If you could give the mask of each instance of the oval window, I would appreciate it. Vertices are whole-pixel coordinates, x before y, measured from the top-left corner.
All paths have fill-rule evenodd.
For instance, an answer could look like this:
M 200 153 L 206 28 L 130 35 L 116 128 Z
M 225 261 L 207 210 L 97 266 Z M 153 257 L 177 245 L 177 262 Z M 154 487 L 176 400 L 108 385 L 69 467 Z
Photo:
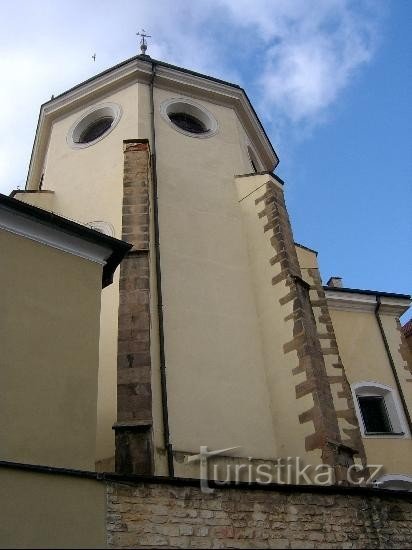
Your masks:
M 84 148 L 96 143 L 108 135 L 115 127 L 119 121 L 121 116 L 121 107 L 113 103 L 105 103 L 93 107 L 87 111 L 73 124 L 68 133 L 67 138 L 68 144 L 73 148 Z
M 216 134 L 218 130 L 218 124 L 216 119 L 203 105 L 188 98 L 175 98 L 164 101 L 161 105 L 160 110 L 161 114 L 165 121 L 174 129 L 190 137 L 207 138 Z

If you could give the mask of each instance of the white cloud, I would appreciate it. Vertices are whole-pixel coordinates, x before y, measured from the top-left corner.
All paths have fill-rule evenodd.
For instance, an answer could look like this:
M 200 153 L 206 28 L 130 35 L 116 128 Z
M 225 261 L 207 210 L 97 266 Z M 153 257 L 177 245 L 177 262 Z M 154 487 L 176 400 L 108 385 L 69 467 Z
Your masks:
M 229 9 L 232 16 L 238 24 L 248 29 L 251 41 L 255 35 L 267 45 L 263 55 L 263 72 L 259 80 L 262 91 L 262 101 L 266 108 L 274 107 L 276 114 L 280 113 L 296 122 L 304 120 L 313 122 L 313 118 L 319 115 L 335 101 L 338 95 L 349 83 L 355 71 L 363 64 L 371 59 L 376 47 L 377 32 L 376 27 L 379 18 L 376 14 L 378 7 L 374 3 L 375 15 L 366 1 L 361 6 L 348 0 L 301 0 L 279 0 L 275 2 L 268 0 L 260 0 L 252 4 L 245 0 L 221 0 Z
M 71 83 L 74 76 L 82 73 L 72 60 L 62 53 L 58 47 L 46 54 L 40 50 L 17 50 L 3 51 L 0 57 L 0 74 L 4 76 L 0 88 L 0 103 L 3 107 L 2 118 L 3 130 L 0 134 L 0 191 L 8 192 L 15 187 L 24 187 L 26 173 L 35 132 L 40 105 L 51 98 L 52 93 L 58 93 Z M 56 70 L 64 58 L 64 72 Z

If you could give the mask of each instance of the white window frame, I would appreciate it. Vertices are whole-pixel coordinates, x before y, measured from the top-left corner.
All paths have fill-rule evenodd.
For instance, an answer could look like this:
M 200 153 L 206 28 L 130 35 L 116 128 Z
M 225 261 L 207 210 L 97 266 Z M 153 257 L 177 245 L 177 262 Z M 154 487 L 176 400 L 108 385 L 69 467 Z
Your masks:
M 122 107 L 116 103 L 106 102 L 94 106 L 86 110 L 82 114 L 72 125 L 66 137 L 66 140 L 69 146 L 74 149 L 84 149 L 93 145 L 104 139 L 107 135 L 111 133 L 120 121 L 122 114 Z M 114 120 L 108 129 L 95 139 L 89 142 L 80 142 L 79 139 L 83 131 L 96 121 L 103 116 L 111 116 Z
M 219 129 L 219 125 L 217 120 L 213 114 L 202 104 L 185 97 L 175 97 L 163 101 L 160 105 L 160 113 L 164 121 L 166 121 L 171 128 L 189 137 L 203 139 L 212 137 L 218 133 Z M 204 124 L 206 131 L 202 133 L 194 133 L 183 129 L 173 123 L 168 115 L 174 112 L 185 113 L 198 119 L 200 122 Z
M 404 474 L 384 474 L 373 481 L 373 485 L 380 488 L 390 490 L 403 490 L 412 492 L 412 476 Z
M 410 438 L 410 434 L 401 402 L 398 394 L 396 390 L 388 385 L 382 384 L 376 381 L 363 381 L 352 384 L 352 391 L 355 409 L 358 419 L 361 433 L 363 438 Z M 387 412 L 393 431 L 393 433 L 369 433 L 365 432 L 365 428 L 361 410 L 358 400 L 358 396 L 383 397 Z

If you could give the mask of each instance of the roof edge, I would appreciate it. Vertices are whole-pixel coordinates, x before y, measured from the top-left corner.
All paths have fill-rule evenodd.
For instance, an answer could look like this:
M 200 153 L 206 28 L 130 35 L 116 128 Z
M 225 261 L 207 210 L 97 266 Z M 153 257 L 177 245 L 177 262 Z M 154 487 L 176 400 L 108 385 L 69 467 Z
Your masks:
M 331 287 L 324 284 L 323 289 L 329 291 L 341 293 L 351 293 L 379 296 L 398 299 L 411 300 L 412 296 L 408 294 L 404 294 L 387 292 L 371 290 L 359 289 L 350 288 L 346 287 Z
M 0 206 L 15 213 L 16 214 L 36 221 L 43 225 L 82 240 L 93 245 L 97 245 L 111 251 L 110 255 L 105 260 L 103 264 L 102 283 L 103 287 L 107 286 L 112 283 L 115 270 L 128 251 L 132 248 L 131 244 L 107 235 L 56 214 L 7 196 L 0 193 Z M 6 226 L 2 226 L 0 218 L 0 228 L 7 230 Z M 24 236 L 23 232 L 18 234 Z
M 245 122 L 248 126 L 247 133 L 251 132 L 255 133 L 261 148 L 261 153 L 272 171 L 279 163 L 279 158 L 245 90 L 239 85 L 161 61 L 145 56 L 139 55 L 128 59 L 101 72 L 54 97 L 41 105 L 31 154 L 26 182 L 26 189 L 32 188 L 40 178 L 42 169 L 47 139 L 46 134 L 50 117 L 69 104 L 81 101 L 82 97 L 81 90 L 85 88 L 84 97 L 90 97 L 90 94 L 105 90 L 117 81 L 125 82 L 132 79 L 135 74 L 140 71 L 142 78 L 149 81 L 153 68 L 157 66 L 163 68 L 166 72 L 161 74 L 162 82 L 173 81 L 167 71 L 172 71 L 181 74 L 182 82 L 186 87 L 194 87 L 200 90 L 203 87 L 194 81 L 190 81 L 190 76 L 212 83 L 209 92 L 217 94 L 222 93 L 217 86 L 226 86 L 233 90 L 233 94 L 226 94 L 226 98 L 232 97 L 233 101 L 238 101 L 239 109 Z M 109 76 L 117 70 L 112 81 Z M 67 96 L 67 103 L 64 101 Z M 74 95 L 71 99 L 70 94 Z
M 194 478 L 159 476 L 132 474 L 123 474 L 111 472 L 99 472 L 58 467 L 14 462 L 9 460 L 0 460 L 0 468 L 46 474 L 79 477 L 114 483 L 124 483 L 132 485 L 144 484 L 169 485 L 180 487 L 200 487 L 200 479 Z M 243 482 L 231 482 L 224 484 L 214 480 L 208 480 L 208 486 L 220 490 L 273 491 L 296 493 L 339 494 L 352 495 L 359 495 L 390 498 L 405 498 L 410 500 L 412 492 L 404 490 L 391 490 L 377 487 L 365 486 L 325 485 L 282 484 L 272 483 L 268 484 Z
M 137 55 L 127 59 L 95 75 L 59 94 L 52 99 L 45 102 L 40 106 L 43 107 L 51 104 L 62 97 L 79 88 L 107 74 L 128 64 L 138 60 L 151 64 L 153 64 L 195 76 L 207 79 L 217 83 L 225 85 L 244 91 L 240 86 L 234 83 L 220 79 L 191 70 L 184 68 L 155 59 L 148 56 Z

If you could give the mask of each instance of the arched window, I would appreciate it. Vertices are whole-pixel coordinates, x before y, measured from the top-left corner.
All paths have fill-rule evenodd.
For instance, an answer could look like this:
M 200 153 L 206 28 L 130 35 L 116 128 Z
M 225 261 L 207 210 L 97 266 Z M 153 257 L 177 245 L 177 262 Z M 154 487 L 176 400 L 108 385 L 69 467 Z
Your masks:
M 215 117 L 201 104 L 194 101 L 189 98 L 171 98 L 161 103 L 160 108 L 160 112 L 163 119 L 174 129 L 187 136 L 199 138 L 208 138 L 214 136 L 218 131 L 218 123 Z
M 104 103 L 94 106 L 84 112 L 79 119 L 77 119 L 70 129 L 66 137 L 68 145 L 75 149 L 82 149 L 94 145 L 107 136 L 116 126 L 121 118 L 122 112 L 121 106 L 113 103 Z
M 106 235 L 113 237 L 115 236 L 115 232 L 114 227 L 111 223 L 103 221 L 97 220 L 93 221 L 91 221 L 85 224 L 88 227 Z
M 409 434 L 406 421 L 401 403 L 396 391 L 389 386 L 373 381 L 365 381 L 353 384 L 352 389 L 354 396 L 355 407 L 357 414 L 362 435 L 366 437 L 407 437 L 411 434 Z
M 250 163 L 252 170 L 252 172 L 256 173 L 260 171 L 261 171 L 260 163 L 259 162 L 256 155 L 252 149 L 250 145 L 247 147 L 249 158 Z

